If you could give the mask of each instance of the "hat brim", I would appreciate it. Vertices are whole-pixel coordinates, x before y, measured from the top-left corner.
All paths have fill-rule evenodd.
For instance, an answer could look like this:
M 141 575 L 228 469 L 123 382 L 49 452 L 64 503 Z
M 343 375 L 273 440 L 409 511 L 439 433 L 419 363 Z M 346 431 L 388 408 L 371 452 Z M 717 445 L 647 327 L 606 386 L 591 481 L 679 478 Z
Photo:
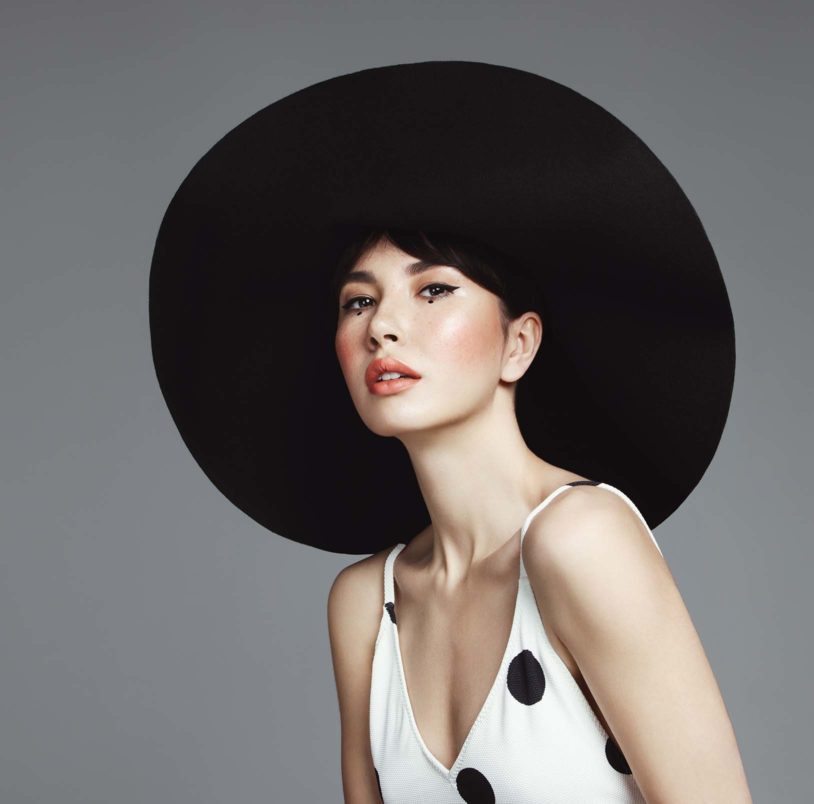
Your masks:
M 149 308 L 153 358 L 161 390 L 185 444 L 215 486 L 252 519 L 281 536 L 336 553 L 367 554 L 410 539 L 430 521 L 405 450 L 397 439 L 377 437 L 367 429 L 354 409 L 334 352 L 335 305 L 327 285 L 343 246 L 364 226 L 420 228 L 477 237 L 513 256 L 539 285 L 548 306 L 540 351 L 518 388 L 517 417 L 526 442 L 535 453 L 557 465 L 621 488 L 633 499 L 653 529 L 670 515 L 697 485 L 717 449 L 729 409 L 735 370 L 734 324 L 724 281 L 708 238 L 689 200 L 664 165 L 632 131 L 599 105 L 557 82 L 522 70 L 478 62 L 434 61 L 372 68 L 320 82 L 263 108 L 228 133 L 201 158 L 177 190 L 161 223 L 151 266 Z

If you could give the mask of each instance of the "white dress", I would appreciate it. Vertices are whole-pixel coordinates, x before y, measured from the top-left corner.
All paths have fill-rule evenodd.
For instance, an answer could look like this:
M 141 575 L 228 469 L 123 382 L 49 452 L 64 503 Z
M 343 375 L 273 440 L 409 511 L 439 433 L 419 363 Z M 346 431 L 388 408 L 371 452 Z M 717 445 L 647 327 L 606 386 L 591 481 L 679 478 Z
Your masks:
M 498 672 L 484 704 L 450 769 L 444 766 L 427 748 L 418 730 L 407 691 L 399 643 L 393 579 L 393 562 L 405 544 L 397 544 L 387 557 L 384 570 L 384 604 L 373 659 L 369 717 L 372 756 L 383 804 L 644 804 L 644 799 L 620 750 L 599 721 L 576 681 L 548 640 L 522 560 L 522 540 L 533 517 L 555 497 L 574 485 L 593 484 L 617 494 L 635 510 L 658 548 L 654 535 L 636 506 L 623 492 L 603 482 L 575 481 L 558 488 L 529 513 L 521 529 L 520 573 L 514 615 L 509 638 Z

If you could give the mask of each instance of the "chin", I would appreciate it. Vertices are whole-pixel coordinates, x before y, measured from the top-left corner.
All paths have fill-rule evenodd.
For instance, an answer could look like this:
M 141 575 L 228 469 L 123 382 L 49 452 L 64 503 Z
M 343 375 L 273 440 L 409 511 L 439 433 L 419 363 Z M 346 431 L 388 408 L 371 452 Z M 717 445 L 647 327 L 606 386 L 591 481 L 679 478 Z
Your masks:
M 392 417 L 380 416 L 372 420 L 365 420 L 365 424 L 371 432 L 382 437 L 398 437 L 406 435 L 410 433 L 423 430 L 426 427 L 406 416 Z
M 375 434 L 384 437 L 393 437 L 403 440 L 411 435 L 433 430 L 441 430 L 446 426 L 460 420 L 460 413 L 453 411 L 446 411 L 444 416 L 439 416 L 439 411 L 435 410 L 430 415 L 427 411 L 411 410 L 400 410 L 387 413 L 382 413 L 363 419 L 367 427 Z

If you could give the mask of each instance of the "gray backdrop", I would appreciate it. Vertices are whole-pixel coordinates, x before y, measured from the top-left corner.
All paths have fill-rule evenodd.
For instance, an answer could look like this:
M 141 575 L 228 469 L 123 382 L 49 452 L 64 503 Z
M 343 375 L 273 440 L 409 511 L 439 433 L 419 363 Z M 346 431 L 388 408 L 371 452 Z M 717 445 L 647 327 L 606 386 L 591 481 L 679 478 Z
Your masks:
M 803 3 L 702 2 L 313 3 L 17 3 L 4 3 L 2 34 L 2 284 L 0 324 L 2 538 L 0 557 L 0 797 L 4 804 L 341 802 L 339 717 L 327 635 L 326 596 L 338 570 L 358 557 L 321 553 L 268 533 L 239 511 L 210 484 L 182 443 L 160 394 L 150 358 L 147 298 L 149 262 L 161 217 L 178 185 L 199 157 L 223 134 L 262 106 L 319 80 L 371 66 L 446 58 L 494 62 L 542 73 L 594 99 L 636 131 L 673 172 L 701 216 L 722 266 L 736 320 L 738 364 L 732 411 L 716 457 L 695 493 L 656 533 L 708 653 L 735 728 L 755 802 L 810 801 L 812 700 L 811 468 L 812 304 L 811 256 L 812 18 Z

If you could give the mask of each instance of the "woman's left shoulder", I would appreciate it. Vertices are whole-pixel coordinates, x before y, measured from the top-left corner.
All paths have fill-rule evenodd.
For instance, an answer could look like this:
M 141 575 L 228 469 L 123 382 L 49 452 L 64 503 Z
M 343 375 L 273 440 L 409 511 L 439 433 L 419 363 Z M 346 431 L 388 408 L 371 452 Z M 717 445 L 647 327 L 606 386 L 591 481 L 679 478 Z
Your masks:
M 549 616 L 551 628 L 572 657 L 609 724 L 646 800 L 694 801 L 703 800 L 751 801 L 734 733 L 714 675 L 689 612 L 662 555 L 650 537 L 650 531 L 629 502 L 605 488 L 585 484 L 560 494 L 530 527 L 522 552 L 531 587 Z M 675 768 L 693 768 L 693 774 L 677 773 Z
M 614 563 L 625 559 L 646 562 L 664 563 L 664 559 L 644 518 L 630 498 L 607 484 L 580 484 L 569 488 L 554 499 L 530 524 L 524 540 L 524 561 L 528 550 L 529 560 L 552 561 L 595 561 L 603 557 Z

